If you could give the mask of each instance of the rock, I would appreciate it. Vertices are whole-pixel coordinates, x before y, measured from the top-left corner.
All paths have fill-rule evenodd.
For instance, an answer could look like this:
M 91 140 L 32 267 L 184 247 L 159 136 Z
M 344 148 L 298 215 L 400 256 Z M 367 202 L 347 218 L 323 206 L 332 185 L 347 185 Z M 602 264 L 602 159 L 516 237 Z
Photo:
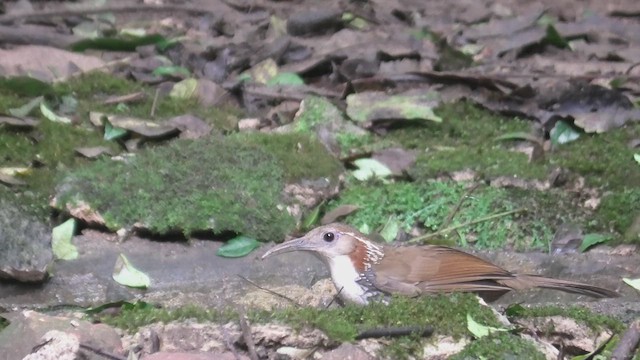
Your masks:
M 360 347 L 352 344 L 345 343 L 341 345 L 337 348 L 330 351 L 324 354 L 322 358 L 324 360 L 373 360 L 374 358 Z
M 246 119 L 241 119 L 238 123 L 238 127 L 240 131 L 252 131 L 257 130 L 260 126 L 260 119 L 256 118 L 244 118 Z
M 341 23 L 341 12 L 333 9 L 306 9 L 306 10 L 292 14 L 287 21 L 287 32 L 291 35 L 300 36 L 327 32 L 338 28 Z
M 37 345 L 32 353 L 23 358 L 23 360 L 74 360 L 82 355 L 79 354 L 80 342 L 77 336 L 57 330 L 51 330 L 44 335 L 40 344 Z
M 51 229 L 41 222 L 23 211 L 18 207 L 6 201 L 0 200 L 0 279 L 9 279 L 24 282 L 40 282 L 45 280 L 48 275 L 46 270 L 53 259 L 51 247 Z
M 212 130 L 211 126 L 205 122 L 200 118 L 190 114 L 184 114 L 171 118 L 167 123 L 174 126 L 180 130 L 180 138 L 191 139 L 196 139 L 208 136 Z
M 198 323 L 190 321 L 174 322 L 167 324 L 154 324 L 146 326 L 133 336 L 126 336 L 123 340 L 127 348 L 137 346 L 141 348 L 143 354 L 151 354 L 152 344 L 152 334 L 157 334 L 161 345 L 160 351 L 177 353 L 184 352 L 195 353 L 200 352 L 207 353 L 214 352 L 223 353 L 229 350 L 227 344 L 238 344 L 240 349 L 244 348 L 244 340 L 238 324 L 230 323 L 222 325 L 213 323 Z M 283 346 L 307 349 L 319 346 L 327 347 L 335 344 L 330 341 L 323 332 L 317 329 L 296 331 L 289 326 L 274 324 L 251 324 L 252 337 L 258 352 Z
M 59 354 L 61 359 L 74 352 L 76 341 L 74 337 L 79 341 L 76 345 L 83 344 L 107 353 L 122 355 L 124 353 L 120 337 L 113 328 L 103 324 L 92 324 L 87 321 L 63 317 L 49 316 L 33 311 L 23 311 L 3 315 L 11 324 L 0 333 L 0 360 L 10 360 L 21 359 L 30 354 L 36 346 L 43 344 L 43 338 L 51 341 L 33 354 L 32 360 L 57 359 L 57 357 L 46 357 Z M 72 357 L 68 359 L 78 358 L 101 360 L 105 357 L 81 349 L 82 356 Z
M 537 334 L 539 338 L 546 342 L 554 344 L 560 344 L 564 348 L 579 349 L 580 352 L 585 352 L 589 353 L 594 351 L 612 335 L 611 331 L 606 329 L 596 330 L 591 328 L 585 324 L 577 321 L 571 318 L 560 316 L 538 317 L 537 318 L 523 319 L 519 320 L 519 325 L 524 325 L 525 328 L 541 329 L 541 332 Z M 550 333 L 544 329 L 554 329 Z
M 447 359 L 453 355 L 461 351 L 470 341 L 463 339 L 456 340 L 449 336 L 440 336 L 437 340 L 431 341 L 425 346 L 423 351 L 425 359 Z
M 151 354 L 142 358 L 142 360 L 244 360 L 249 358 L 243 355 L 239 355 L 237 358 L 232 352 L 215 352 L 199 353 L 177 352 L 156 352 L 158 353 Z

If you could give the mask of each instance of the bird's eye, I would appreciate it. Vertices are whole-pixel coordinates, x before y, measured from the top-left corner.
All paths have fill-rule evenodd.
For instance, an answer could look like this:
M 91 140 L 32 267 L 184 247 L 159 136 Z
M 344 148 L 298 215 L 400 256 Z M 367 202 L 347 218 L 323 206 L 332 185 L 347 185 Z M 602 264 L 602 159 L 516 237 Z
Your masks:
M 323 237 L 324 241 L 329 242 L 333 241 L 335 238 L 335 236 L 333 232 L 328 232 L 323 235 Z

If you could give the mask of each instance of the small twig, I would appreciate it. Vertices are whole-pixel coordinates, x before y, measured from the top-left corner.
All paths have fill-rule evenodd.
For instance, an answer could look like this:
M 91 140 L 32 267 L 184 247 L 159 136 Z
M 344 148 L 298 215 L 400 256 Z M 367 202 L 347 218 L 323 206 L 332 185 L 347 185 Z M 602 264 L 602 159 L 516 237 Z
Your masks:
M 636 349 L 640 343 L 640 318 L 633 321 L 629 327 L 622 336 L 618 344 L 612 353 L 611 360 L 625 360 L 632 359 Z
M 242 359 L 232 342 L 229 334 L 225 327 L 222 325 L 220 325 L 221 332 L 223 336 L 223 340 L 228 350 L 230 350 L 236 360 L 240 360 Z
M 78 16 L 99 14 L 108 12 L 115 13 L 129 13 L 138 12 L 145 16 L 150 12 L 181 12 L 193 15 L 210 14 L 215 14 L 211 9 L 188 7 L 176 5 L 129 5 L 127 6 L 116 6 L 90 7 L 71 9 L 59 9 L 31 12 L 8 14 L 0 16 L 0 24 L 12 23 L 17 20 L 36 19 L 41 19 L 59 16 Z
M 78 345 L 83 349 L 90 351 L 98 355 L 106 358 L 112 360 L 127 360 L 123 357 L 119 356 L 115 354 L 109 353 L 86 344 L 82 344 Z
M 241 275 L 237 275 L 239 277 L 250 284 L 259 289 L 273 295 L 284 299 L 290 302 L 296 306 L 298 307 L 302 307 L 297 301 L 284 295 L 263 287 L 259 285 L 253 281 Z
M 640 65 L 640 62 L 636 62 L 629 66 L 629 68 L 625 71 L 625 75 L 629 75 L 634 68 Z
M 248 350 L 249 356 L 252 360 L 259 360 L 259 357 L 256 351 L 255 347 L 255 343 L 253 339 L 251 329 L 246 317 L 246 315 L 243 306 L 240 304 L 238 304 L 237 308 L 239 316 L 240 326 L 242 331 L 242 335 Z
M 159 97 L 160 90 L 161 89 L 157 88 L 156 89 L 150 112 L 150 117 L 153 118 L 155 114 L 157 103 L 157 101 Z
M 413 238 L 408 241 L 414 243 L 423 241 L 439 235 L 465 227 L 488 221 L 498 218 L 525 211 L 527 210 L 524 208 L 519 208 L 519 209 L 508 211 L 503 212 L 490 215 L 471 221 L 461 224 L 456 225 L 427 234 Z
M 469 197 L 471 193 L 477 189 L 480 185 L 480 183 L 477 183 L 466 191 L 460 199 L 454 208 L 450 213 L 446 219 L 441 226 L 441 228 L 446 228 L 451 222 L 460 209 L 465 200 Z
M 325 308 L 327 309 L 328 308 L 337 300 L 340 294 L 344 288 L 345 287 L 341 287 L 336 294 L 327 305 Z
M 414 326 L 412 327 L 398 327 L 382 328 L 366 330 L 358 334 L 354 339 L 359 340 L 369 338 L 392 337 L 397 337 L 406 336 L 414 334 L 418 334 L 422 337 L 427 337 L 431 336 L 434 330 L 431 326 L 427 326 L 423 327 L 419 326 Z

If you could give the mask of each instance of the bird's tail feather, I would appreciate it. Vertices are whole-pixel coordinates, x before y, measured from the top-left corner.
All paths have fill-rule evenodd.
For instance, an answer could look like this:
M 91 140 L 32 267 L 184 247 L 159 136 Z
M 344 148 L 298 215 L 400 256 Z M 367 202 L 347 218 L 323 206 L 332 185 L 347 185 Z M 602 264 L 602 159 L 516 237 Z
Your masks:
M 521 289 L 534 287 L 550 289 L 571 293 L 585 295 L 596 298 L 612 298 L 621 296 L 617 292 L 600 287 L 572 281 L 549 278 L 535 275 L 516 275 L 513 279 L 505 280 L 504 284 L 516 289 Z

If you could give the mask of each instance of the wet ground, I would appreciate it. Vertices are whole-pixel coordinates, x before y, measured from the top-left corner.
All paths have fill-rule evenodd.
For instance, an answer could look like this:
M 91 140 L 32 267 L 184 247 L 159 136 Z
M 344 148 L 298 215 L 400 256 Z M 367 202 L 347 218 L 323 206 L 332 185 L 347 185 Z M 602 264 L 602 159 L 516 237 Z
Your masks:
M 329 275 L 321 262 L 312 255 L 304 253 L 289 253 L 262 261 L 259 257 L 272 245 L 268 245 L 244 258 L 229 259 L 214 255 L 222 243 L 208 240 L 195 240 L 190 243 L 152 240 L 135 237 L 121 243 L 115 242 L 115 236 L 87 229 L 84 234 L 74 238 L 81 256 L 76 260 L 55 263 L 52 271 L 55 275 L 44 284 L 35 286 L 12 283 L 0 283 L 0 306 L 6 309 L 25 308 L 56 308 L 70 306 L 89 307 L 122 300 L 141 299 L 171 307 L 194 304 L 209 308 L 224 308 L 251 293 L 251 301 L 271 303 L 275 300 L 285 302 L 247 282 L 243 277 L 249 279 L 262 287 L 280 292 L 301 302 L 313 302 L 323 295 L 330 302 L 330 294 L 313 294 L 311 286 Z M 604 247 L 597 250 L 582 254 L 551 255 L 540 253 L 482 253 L 481 255 L 511 270 L 585 282 L 619 291 L 623 296 L 617 299 L 594 301 L 586 297 L 545 290 L 536 290 L 508 294 L 496 302 L 500 305 L 519 303 L 531 304 L 582 303 L 598 312 L 619 316 L 625 320 L 630 320 L 640 315 L 640 305 L 637 292 L 622 282 L 621 277 L 640 278 L 640 255 L 627 246 L 614 250 Z M 151 277 L 152 285 L 148 290 L 129 289 L 114 282 L 111 277 L 115 260 L 120 253 L 125 254 L 136 267 Z M 296 286 L 282 288 L 283 284 Z

